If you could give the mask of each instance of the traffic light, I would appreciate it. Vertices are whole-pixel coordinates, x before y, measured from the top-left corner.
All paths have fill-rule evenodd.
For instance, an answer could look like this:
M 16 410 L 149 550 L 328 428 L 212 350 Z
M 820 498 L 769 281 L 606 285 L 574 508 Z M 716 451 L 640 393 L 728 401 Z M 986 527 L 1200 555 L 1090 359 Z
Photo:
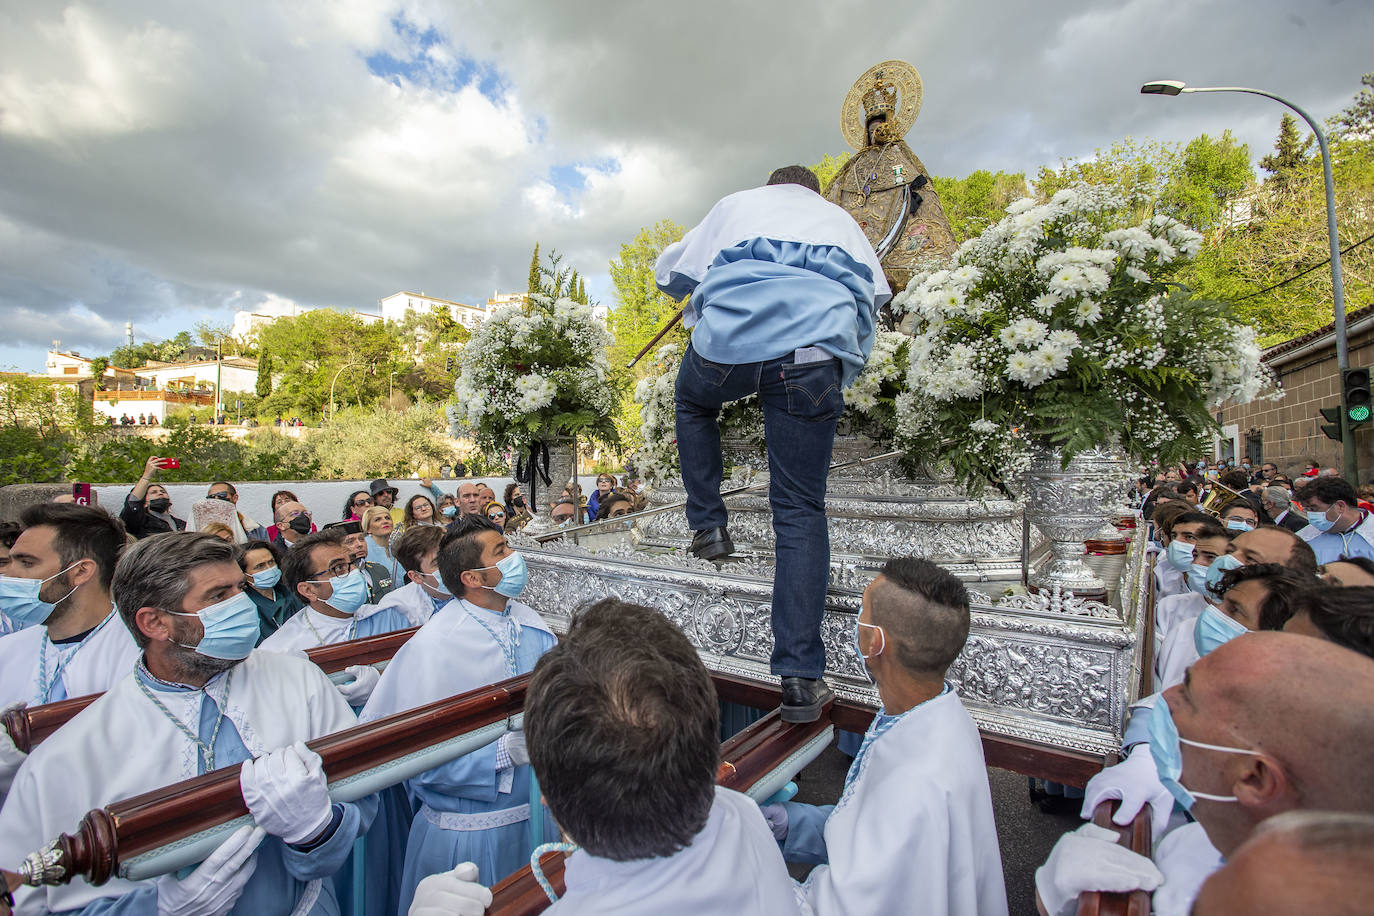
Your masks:
M 1341 421 L 1341 407 L 1319 408 L 1320 415 L 1328 422 L 1320 426 L 1321 431 L 1330 439 L 1337 441 L 1343 441 Z
M 1370 369 L 1366 368 L 1351 368 L 1342 370 L 1342 381 L 1343 401 L 1349 426 L 1352 430 L 1369 422 L 1374 406 L 1371 402 Z

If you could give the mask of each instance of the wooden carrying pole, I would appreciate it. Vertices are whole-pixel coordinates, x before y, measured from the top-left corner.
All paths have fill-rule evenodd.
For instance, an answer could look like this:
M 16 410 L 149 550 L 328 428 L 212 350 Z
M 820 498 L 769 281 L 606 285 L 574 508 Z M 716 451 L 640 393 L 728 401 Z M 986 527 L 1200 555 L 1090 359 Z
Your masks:
M 102 694 L 92 694 L 32 707 L 20 707 L 10 710 L 0 717 L 0 726 L 4 727 L 18 750 L 26 754 L 77 714 L 99 698 Z M 384 634 L 307 649 L 306 656 L 327 674 L 336 674 L 353 665 L 371 665 L 390 660 L 401 646 L 419 630 L 417 626 Z
M 1123 893 L 1089 891 L 1080 895 L 1076 912 L 1078 916 L 1148 916 L 1151 912 L 1151 896 L 1147 891 L 1137 890 Z M 1094 810 L 1093 822 L 1099 826 L 1114 830 L 1118 833 L 1120 844 L 1141 855 L 1150 857 L 1152 846 L 1152 831 L 1149 807 L 1145 806 L 1129 825 L 1122 827 L 1112 823 L 1112 817 L 1121 802 L 1114 800 L 1101 802 Z
M 832 726 L 830 705 L 817 722 L 801 725 L 783 723 L 777 709 L 726 741 L 721 748 L 721 762 L 717 771 L 716 784 L 744 793 L 785 765 L 797 750 L 822 735 L 827 735 Z M 537 881 L 531 867 L 527 866 L 492 887 L 493 900 L 487 911 L 490 916 L 531 916 L 542 912 L 552 903 Z M 564 877 L 565 855 L 559 852 L 550 852 L 540 858 L 541 869 L 555 892 L 561 895 L 565 889 Z
M 43 884 L 62 884 L 78 876 L 98 886 L 116 875 L 137 879 L 157 873 L 130 875 L 127 866 L 138 857 L 149 856 L 176 842 L 230 825 L 248 814 L 240 790 L 239 767 L 227 767 L 89 812 L 73 834 L 63 834 L 44 851 L 54 853 L 51 869 L 44 869 Z M 508 719 L 522 711 L 529 675 L 524 675 L 306 742 L 322 759 L 332 798 L 348 801 L 372 792 L 357 792 L 354 777 Z M 191 849 L 181 856 L 189 861 L 164 860 L 173 870 L 204 858 Z M 218 835 L 208 842 L 211 850 L 223 839 Z M 31 872 L 25 876 L 32 884 L 37 876 Z M 397 782 L 414 774 L 401 774 Z
M 676 313 L 673 317 L 637 354 L 627 365 L 626 369 L 632 369 L 645 355 L 651 351 L 668 332 L 672 330 L 683 317 L 685 311 L 685 307 Z

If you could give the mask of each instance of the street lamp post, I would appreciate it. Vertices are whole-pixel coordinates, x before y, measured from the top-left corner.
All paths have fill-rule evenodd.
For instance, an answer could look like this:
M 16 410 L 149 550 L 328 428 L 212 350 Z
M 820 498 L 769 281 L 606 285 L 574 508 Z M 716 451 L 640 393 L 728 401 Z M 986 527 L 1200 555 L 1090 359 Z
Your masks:
M 335 384 L 340 374 L 346 369 L 360 365 L 360 363 L 350 363 L 342 366 L 336 371 L 331 382 L 329 402 L 330 410 L 330 420 L 332 422 L 336 414 L 336 405 L 334 399 Z
M 1295 111 L 1309 125 L 1318 141 L 1324 177 L 1328 235 L 1333 292 L 1334 320 L 1333 325 L 1336 340 L 1338 371 L 1350 368 L 1346 322 L 1346 314 L 1334 192 L 1334 182 L 1328 141 L 1324 130 L 1304 109 L 1279 95 L 1258 89 L 1243 87 L 1188 87 L 1183 81 L 1159 80 L 1141 85 L 1140 94 L 1174 96 L 1185 93 L 1216 92 L 1237 92 L 1259 95 L 1276 101 Z M 1342 385 L 1341 424 L 1345 477 L 1353 484 L 1358 481 L 1358 463 L 1353 433 L 1350 426 Z

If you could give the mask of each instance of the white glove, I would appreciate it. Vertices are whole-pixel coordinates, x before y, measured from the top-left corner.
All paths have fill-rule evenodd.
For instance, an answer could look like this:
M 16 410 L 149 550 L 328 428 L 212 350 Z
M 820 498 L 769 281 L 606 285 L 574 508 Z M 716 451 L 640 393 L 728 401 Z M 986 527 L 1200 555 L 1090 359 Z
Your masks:
M 360 706 L 366 703 L 380 679 L 380 673 L 375 667 L 364 665 L 353 665 L 344 669 L 345 673 L 352 674 L 354 681 L 336 686 L 346 701 L 352 706 Z
M 761 810 L 774 838 L 779 841 L 785 841 L 789 830 L 789 818 L 785 807 L 780 804 L 761 805 Z
M 12 783 L 14 776 L 21 765 L 27 759 L 27 755 L 20 751 L 14 744 L 7 730 L 0 725 L 0 800 L 7 793 Z M 0 708 L 0 717 L 13 710 L 23 707 L 25 703 L 19 702 Z
M 1087 891 L 1125 892 L 1138 889 L 1153 891 L 1163 883 L 1164 877 L 1151 860 L 1120 845 L 1115 831 L 1089 823 L 1061 837 L 1052 850 L 1046 862 L 1035 872 L 1035 884 L 1039 898 L 1049 916 L 1076 913 L 1078 895 Z
M 529 758 L 524 731 L 510 731 L 503 735 L 500 740 L 505 753 L 509 755 L 514 766 L 520 766 L 529 764 Z
M 462 862 L 450 871 L 431 875 L 421 880 L 416 888 L 407 916 L 482 916 L 492 901 L 492 892 L 486 887 L 477 883 L 478 866 L 471 862 Z
M 157 897 L 158 916 L 221 916 L 233 907 L 257 867 L 256 849 L 267 833 L 262 828 L 246 825 L 236 830 L 187 877 L 178 881 L 174 875 L 165 875 L 156 879 Z
M 272 752 L 254 760 L 245 761 L 241 770 L 240 781 L 242 794 L 253 820 L 270 834 L 279 837 L 288 844 L 300 844 L 317 836 L 329 825 L 332 812 L 321 758 L 299 741 L 292 745 Z
M 1134 745 L 1125 759 L 1113 766 L 1104 769 L 1090 779 L 1086 786 L 1081 815 L 1084 819 L 1091 819 L 1097 806 L 1105 800 L 1120 799 L 1120 803 L 1112 821 L 1119 826 L 1127 826 L 1147 803 L 1151 809 L 1152 836 L 1158 839 L 1164 835 L 1174 806 L 1174 798 L 1159 780 L 1156 765 L 1147 743 Z

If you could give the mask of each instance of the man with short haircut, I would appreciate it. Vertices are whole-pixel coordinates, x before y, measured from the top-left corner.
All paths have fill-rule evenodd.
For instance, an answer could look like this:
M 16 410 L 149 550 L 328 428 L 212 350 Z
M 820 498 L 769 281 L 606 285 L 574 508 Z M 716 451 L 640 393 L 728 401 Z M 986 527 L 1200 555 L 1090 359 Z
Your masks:
M 114 573 L 113 591 L 122 621 L 144 652 L 133 671 L 36 748 L 15 779 L 14 788 L 0 813 L 0 862 L 15 862 L 77 824 L 86 812 L 221 768 L 238 769 L 240 788 L 255 828 L 245 827 L 225 842 L 233 856 L 212 856 L 183 878 L 176 874 L 135 882 L 115 877 L 97 888 L 76 877 L 70 884 L 16 891 L 17 912 L 67 912 L 98 904 L 103 912 L 178 914 L 233 912 L 242 916 L 293 912 L 326 916 L 339 913 L 330 878 L 350 854 L 355 839 L 367 829 L 376 806 L 375 797 L 345 804 L 331 803 L 319 757 L 302 743 L 353 726 L 357 719 L 318 667 L 294 656 L 252 650 L 257 636 L 257 611 L 241 589 L 242 576 L 231 545 L 204 533 L 168 533 L 145 539 L 125 552 Z
M 1174 487 L 1184 501 L 1196 508 L 1201 499 L 1201 485 L 1197 478 L 1192 477 L 1181 481 Z
M 127 630 L 117 618 L 109 592 L 117 561 L 126 542 L 124 525 L 102 510 L 74 504 L 45 503 L 28 506 L 20 516 L 23 528 L 10 551 L 11 564 L 0 579 L 0 612 L 24 628 L 0 637 L 0 711 L 20 704 L 39 705 L 106 691 L 133 670 L 139 651 Z M 0 728 L 0 801 L 24 758 Z
M 269 541 L 265 525 L 264 527 L 237 509 L 238 495 L 236 488 L 230 483 L 222 481 L 215 481 L 209 487 L 207 493 L 207 499 L 218 499 L 229 502 L 236 507 L 235 515 L 238 528 L 236 532 L 236 543 L 242 543 L 253 540 Z
M 398 611 L 414 626 L 422 625 L 454 599 L 446 589 L 438 577 L 437 557 L 440 543 L 445 535 L 445 529 L 434 526 L 417 526 L 404 531 L 392 544 L 393 555 L 404 571 L 408 584 L 391 591 L 380 600 L 380 606 Z
M 634 914 L 795 914 L 793 884 L 758 806 L 746 796 L 713 784 L 719 761 L 718 702 L 709 673 L 683 632 L 656 610 L 608 598 L 577 612 L 564 640 L 540 660 L 531 679 L 524 710 L 531 762 L 548 805 L 564 835 L 579 847 L 566 861 L 564 894 L 544 912 L 558 916 L 630 916 Z M 457 897 L 489 902 L 487 889 L 448 873 L 425 879 L 416 894 L 415 909 Z
M 363 572 L 368 582 L 368 604 L 378 604 L 393 589 L 394 584 L 388 569 L 383 565 L 367 561 L 368 542 L 359 520 L 352 519 L 325 525 L 322 530 L 334 533 L 353 561 Z
M 788 862 L 819 863 L 800 888 L 804 912 L 817 914 L 937 913 L 952 916 L 997 916 L 1008 912 L 999 847 L 979 732 L 944 675 L 965 644 L 970 624 L 968 591 L 956 577 L 927 560 L 903 558 L 890 560 L 865 591 L 856 624 L 856 647 L 877 686 L 882 705 L 852 764 L 837 805 L 819 807 L 792 803 L 764 808 Z
M 1294 604 L 1294 613 L 1283 628 L 1285 632 L 1325 639 L 1374 659 L 1374 585 L 1340 587 L 1328 585 L 1309 589 L 1298 597 Z
M 370 721 L 530 672 L 539 658 L 557 642 L 551 628 L 535 611 L 515 600 L 525 588 L 527 573 L 524 558 L 481 516 L 462 516 L 438 545 L 438 579 L 457 599 L 432 618 L 397 652 L 361 714 L 362 721 Z M 530 822 L 530 775 L 524 732 L 508 731 L 495 742 L 407 781 L 408 789 L 421 803 L 410 833 L 402 882 L 401 913 L 407 909 L 420 879 L 469 861 L 478 864 L 478 882 L 490 885 L 526 864 L 532 849 Z
M 483 506 L 487 504 L 483 500 L 483 495 L 477 484 L 472 482 L 463 482 L 458 488 L 456 501 L 459 508 L 459 516 L 476 515 L 481 515 Z
M 675 390 L 676 436 L 687 499 L 684 513 L 694 533 L 688 552 L 705 560 L 722 560 L 734 551 L 720 490 L 723 468 L 718 418 L 725 404 L 756 394 L 762 406 L 770 471 L 769 497 L 776 543 L 771 615 L 774 644 L 769 670 L 782 681 L 781 716 L 787 722 L 814 722 L 833 695 L 824 682 L 825 650 L 821 634 L 830 558 L 825 496 L 835 431 L 845 406 L 842 391 L 860 374 L 872 350 L 878 314 L 892 294 L 871 243 L 848 213 L 821 197 L 817 176 L 804 166 L 786 166 L 770 173 L 766 186 L 737 192 L 717 202 L 701 223 L 663 251 L 655 263 L 655 284 L 673 299 L 686 299 L 682 323 L 694 331 L 681 363 Z
M 1187 590 L 1186 580 L 1182 571 L 1171 564 L 1168 548 L 1172 540 L 1172 527 L 1176 520 L 1192 511 L 1191 506 L 1179 500 L 1162 502 L 1155 507 L 1152 518 L 1156 536 L 1161 547 L 1154 562 L 1153 571 L 1155 583 L 1155 601 L 1157 606 L 1159 601 L 1166 597 L 1183 593 Z
M 560 498 L 551 511 L 551 518 L 554 525 L 564 525 L 571 524 L 574 520 L 575 513 L 577 508 L 574 502 L 571 498 Z
M 283 553 L 288 553 L 294 546 L 311 533 L 313 521 L 310 511 L 300 502 L 287 500 L 278 504 L 274 514 L 274 519 L 278 532 L 277 540 L 273 541 Z
M 1172 831 L 1156 843 L 1154 858 L 1166 878 L 1154 897 L 1157 912 L 1185 912 L 1206 876 L 1234 853 L 1262 821 L 1291 810 L 1336 810 L 1374 814 L 1374 782 L 1367 771 L 1368 748 L 1374 747 L 1374 665 L 1369 658 L 1326 641 L 1280 632 L 1253 632 L 1231 640 L 1204 656 L 1190 669 L 1184 682 L 1165 691 L 1151 713 L 1150 746 L 1159 776 L 1174 799 L 1197 821 Z M 1044 868 L 1056 874 L 1037 874 L 1037 886 L 1077 892 L 1093 887 L 1051 867 L 1056 857 Z M 1085 859 L 1071 868 L 1078 876 L 1084 871 Z
M 1307 526 L 1307 521 L 1304 515 L 1292 511 L 1292 503 L 1287 489 L 1281 486 L 1268 485 L 1259 492 L 1263 507 L 1275 524 L 1297 533 Z
M 1191 916 L 1250 916 L 1261 913 L 1271 916 L 1360 916 L 1367 913 L 1374 891 L 1374 817 L 1366 813 L 1323 811 L 1293 811 L 1264 820 L 1224 866 L 1208 877 L 1194 903 Z
M 1260 524 L 1259 511 L 1246 499 L 1234 499 L 1222 507 L 1218 514 L 1219 521 L 1229 530 L 1239 533 L 1253 530 Z
M 1275 525 L 1263 525 L 1251 531 L 1244 532 L 1232 538 L 1222 559 L 1222 569 L 1259 563 L 1276 563 L 1309 580 L 1316 578 L 1318 571 L 1316 557 L 1308 543 L 1289 529 Z
M 1206 589 L 1207 569 L 1215 558 L 1225 553 L 1229 542 L 1228 531 L 1212 516 L 1196 511 L 1191 511 L 1177 517 L 1170 528 L 1170 541 L 1165 553 L 1167 564 L 1182 576 L 1184 591 L 1158 598 L 1156 605 L 1155 622 L 1156 661 L 1158 670 L 1162 649 L 1171 632 L 1195 618 L 1201 613 L 1211 595 Z
M 264 651 L 293 652 L 382 634 L 410 627 L 409 621 L 396 610 L 367 604 L 367 582 L 334 531 L 323 531 L 306 536 L 282 559 L 282 578 L 286 588 L 298 597 L 303 607 L 261 644 Z M 344 669 L 354 680 L 339 685 L 339 690 L 351 706 L 360 707 L 367 701 L 381 674 L 369 665 L 355 665 Z
M 1339 587 L 1362 586 L 1374 586 L 1374 560 L 1363 557 L 1356 557 L 1322 564 L 1319 571 L 1322 582 Z
M 1310 480 L 1302 489 L 1299 500 L 1306 513 L 1308 524 L 1299 534 L 1310 544 L 1320 564 L 1346 557 L 1374 557 L 1374 516 L 1358 506 L 1358 498 L 1352 486 L 1340 477 L 1325 476 Z

